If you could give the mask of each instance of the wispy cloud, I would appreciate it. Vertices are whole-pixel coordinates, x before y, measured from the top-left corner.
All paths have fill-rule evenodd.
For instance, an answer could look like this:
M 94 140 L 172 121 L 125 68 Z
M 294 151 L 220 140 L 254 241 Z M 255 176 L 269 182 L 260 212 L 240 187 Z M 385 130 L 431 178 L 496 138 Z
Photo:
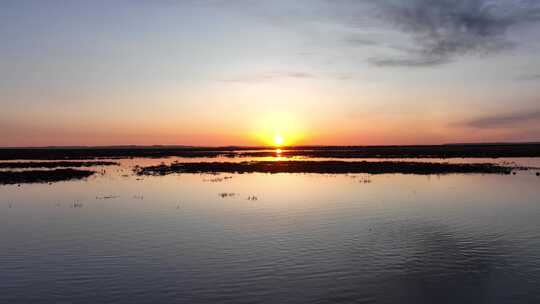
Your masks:
M 217 6 L 221 9 L 228 8 L 235 11 L 257 16 L 276 26 L 300 30 L 304 35 L 307 31 L 327 45 L 337 41 L 352 48 L 365 49 L 357 56 L 366 56 L 366 47 L 373 53 L 365 58 L 372 65 L 382 67 L 426 67 L 446 64 L 466 55 L 477 55 L 484 56 L 502 52 L 514 48 L 521 38 L 512 36 L 512 29 L 523 26 L 540 25 L 540 1 L 536 0 L 340 0 L 264 1 L 242 0 L 231 1 L 217 0 L 208 0 L 196 2 Z M 267 75 L 254 76 L 252 81 L 259 81 L 287 77 L 282 75 L 278 76 L 268 72 Z M 336 31 L 329 34 L 321 30 L 325 25 Z M 339 36 L 339 29 L 343 30 Z M 325 33 L 324 36 L 316 33 Z
M 368 62 L 374 66 L 383 67 L 426 67 L 443 64 L 448 62 L 449 60 L 448 58 L 434 57 L 426 57 L 416 56 L 412 57 L 406 56 L 402 56 L 398 58 L 396 57 L 374 57 L 368 58 Z
M 380 42 L 379 42 L 374 39 L 365 38 L 361 36 L 357 35 L 349 35 L 345 37 L 344 36 L 343 40 L 345 43 L 351 46 L 376 46 L 380 45 Z
M 515 46 L 507 36 L 510 29 L 515 26 L 529 24 L 540 21 L 540 5 L 539 1 L 469 0 L 427 0 L 393 1 L 378 1 L 378 6 L 381 12 L 380 17 L 400 31 L 411 37 L 417 48 L 408 52 L 402 57 L 383 57 L 370 60 L 373 64 L 380 66 L 420 66 L 439 65 L 449 62 L 458 56 L 469 54 L 489 54 L 501 51 Z
M 241 82 L 245 83 L 247 82 L 252 83 L 256 83 L 270 81 L 288 79 L 309 79 L 316 78 L 316 75 L 307 72 L 299 71 L 271 71 L 267 72 L 263 72 L 243 75 L 220 79 L 220 81 L 225 82 Z
M 465 122 L 464 125 L 468 127 L 477 128 L 494 128 L 511 127 L 517 125 L 527 124 L 534 123 L 540 123 L 540 110 L 534 110 L 534 111 L 514 113 L 495 115 L 482 117 L 470 120 Z
M 324 13 L 319 13 L 318 18 L 324 23 L 333 23 L 348 28 L 341 41 L 352 47 L 375 47 L 391 52 L 395 55 L 372 55 L 368 62 L 377 66 L 391 66 L 420 67 L 441 65 L 451 62 L 461 56 L 468 55 L 488 55 L 514 48 L 520 37 L 511 37 L 511 29 L 522 26 L 529 26 L 540 23 L 540 1 L 534 0 L 362 0 L 325 0 Z M 301 22 L 316 20 L 317 16 L 306 14 L 288 15 L 289 23 L 294 21 Z M 406 38 L 399 42 L 394 41 L 394 37 L 386 36 L 389 29 Z M 378 31 L 380 35 L 372 35 Z M 372 34 L 366 36 L 367 31 Z M 402 42 L 407 45 L 398 45 Z
M 518 77 L 517 76 L 517 80 L 524 81 L 540 81 L 540 74 L 529 74 L 525 75 L 522 75 Z

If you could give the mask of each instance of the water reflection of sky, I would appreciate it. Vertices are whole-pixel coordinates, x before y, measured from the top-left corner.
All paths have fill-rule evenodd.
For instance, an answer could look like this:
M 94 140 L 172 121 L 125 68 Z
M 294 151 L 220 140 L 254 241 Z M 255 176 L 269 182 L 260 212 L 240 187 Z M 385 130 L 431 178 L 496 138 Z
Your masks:
M 456 174 L 437 176 L 402 175 L 232 174 L 180 174 L 138 177 L 132 174 L 132 164 L 148 165 L 177 159 L 121 159 L 122 167 L 108 167 L 106 174 L 80 181 L 0 187 L 0 262 L 1 302 L 113 302 L 126 298 L 142 301 L 174 302 L 182 299 L 192 303 L 257 301 L 264 303 L 287 302 L 368 302 L 393 303 L 407 299 L 417 303 L 445 303 L 468 302 L 480 303 L 537 302 L 540 298 L 537 286 L 540 280 L 540 207 L 538 200 L 540 179 L 531 172 L 520 172 L 516 175 L 466 175 Z M 224 197 L 219 193 L 234 193 Z M 247 200 L 254 195 L 258 200 Z

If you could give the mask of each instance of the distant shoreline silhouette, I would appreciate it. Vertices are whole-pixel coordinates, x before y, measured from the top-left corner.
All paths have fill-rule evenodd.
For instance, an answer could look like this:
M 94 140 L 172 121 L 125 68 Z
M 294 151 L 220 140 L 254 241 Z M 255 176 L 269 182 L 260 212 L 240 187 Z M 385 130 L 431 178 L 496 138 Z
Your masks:
M 280 156 L 285 157 L 291 156 L 325 158 L 474 158 L 525 157 L 540 157 L 540 143 L 498 143 L 472 144 L 418 145 L 392 146 L 302 146 L 280 147 L 281 151 Z M 36 160 L 67 160 L 71 159 L 126 158 L 137 157 L 156 158 L 176 156 L 181 157 L 260 157 L 275 156 L 275 147 L 239 147 L 235 146 L 217 147 L 162 146 L 161 146 L 112 146 L 108 147 L 52 147 L 30 148 L 0 148 L 0 160 L 13 160 L 17 159 Z

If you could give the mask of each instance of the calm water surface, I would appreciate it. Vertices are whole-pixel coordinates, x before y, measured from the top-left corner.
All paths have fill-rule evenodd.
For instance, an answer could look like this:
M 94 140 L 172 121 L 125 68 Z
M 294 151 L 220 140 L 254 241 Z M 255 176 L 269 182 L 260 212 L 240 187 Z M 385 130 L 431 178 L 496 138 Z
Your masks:
M 540 178 L 535 176 L 536 170 L 518 172 L 517 176 L 493 175 L 450 175 L 438 176 L 398 175 L 235 174 L 209 175 L 188 174 L 138 178 L 129 173 L 132 165 L 172 161 L 168 160 L 123 160 L 121 168 L 108 168 L 106 173 L 86 180 L 47 184 L 0 186 L 0 303 L 540 303 Z M 540 166 L 539 160 L 523 159 L 523 163 Z

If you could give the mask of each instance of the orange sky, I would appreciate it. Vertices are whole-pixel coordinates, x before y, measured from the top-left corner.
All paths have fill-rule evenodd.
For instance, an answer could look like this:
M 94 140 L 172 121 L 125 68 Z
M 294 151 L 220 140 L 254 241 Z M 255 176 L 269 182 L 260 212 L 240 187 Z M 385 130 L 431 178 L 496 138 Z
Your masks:
M 235 5 L 223 5 L 209 1 L 203 5 L 188 1 L 167 5 L 143 1 L 129 6 L 108 3 L 105 10 L 102 3 L 56 2 L 0 3 L 5 18 L 0 19 L 0 40 L 5 42 L 0 50 L 0 146 L 99 145 L 270 145 L 279 134 L 287 145 L 333 145 L 432 144 L 456 142 L 540 141 L 540 64 L 538 60 L 540 24 L 509 3 L 501 4 L 505 10 L 514 13 L 512 19 L 489 12 L 490 23 L 483 25 L 485 10 L 472 10 L 458 2 L 444 6 L 421 6 L 419 1 L 404 2 L 389 9 L 388 1 L 358 2 L 312 0 L 308 1 L 253 1 Z M 446 9 L 452 10 L 448 18 L 438 19 Z M 461 15 L 478 22 L 462 23 Z M 420 20 L 413 19 L 418 15 L 431 17 Z

